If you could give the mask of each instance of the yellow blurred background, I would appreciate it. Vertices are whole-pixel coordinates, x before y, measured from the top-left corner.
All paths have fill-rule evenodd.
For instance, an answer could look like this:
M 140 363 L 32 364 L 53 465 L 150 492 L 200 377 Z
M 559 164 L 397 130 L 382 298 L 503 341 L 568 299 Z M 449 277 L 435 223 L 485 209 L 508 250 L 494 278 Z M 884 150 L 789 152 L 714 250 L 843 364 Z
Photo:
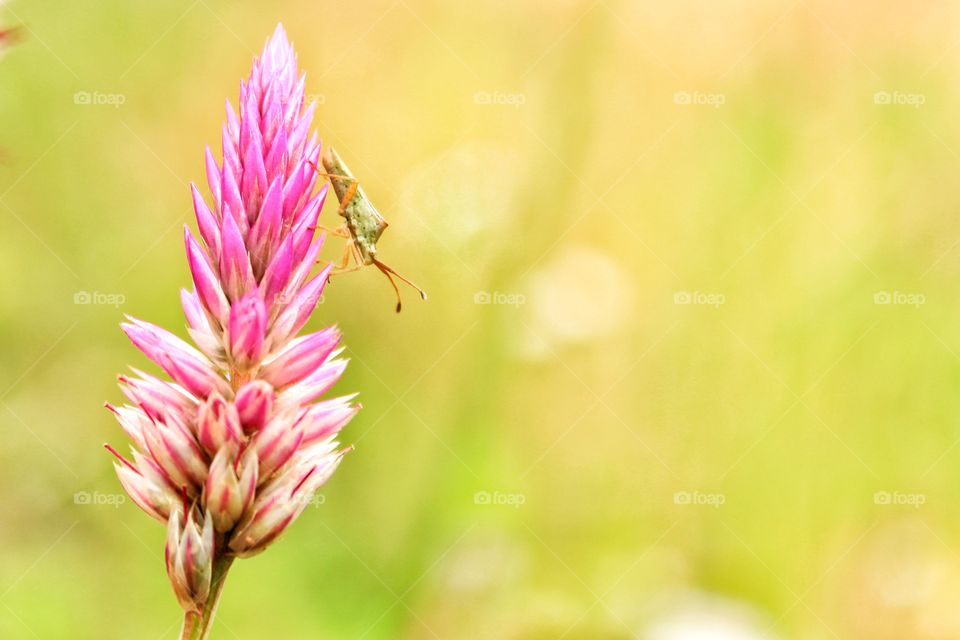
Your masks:
M 416 0 L 232 3 L 221 0 L 51 3 L 16 0 L 0 7 L 0 25 L 23 25 L 23 40 L 0 60 L 0 427 L 0 638 L 176 638 L 181 616 L 162 567 L 163 529 L 123 498 L 102 443 L 127 444 L 101 402 L 120 399 L 115 374 L 147 363 L 116 327 L 125 312 L 184 332 L 177 290 L 188 283 L 180 227 L 192 221 L 188 183 L 203 183 L 203 146 L 217 146 L 224 106 L 277 22 L 284 22 L 317 101 L 319 135 L 337 146 L 389 221 L 380 256 L 430 291 L 426 304 L 407 291 L 404 313 L 394 315 L 390 287 L 373 269 L 335 279 L 310 326 L 339 323 L 352 361 L 337 391 L 358 391 L 365 408 L 343 434 L 358 446 L 300 520 L 264 555 L 236 564 L 228 581 L 213 638 L 602 640 L 937 639 L 960 638 L 960 396 L 960 179 L 960 6 L 955 2 L 819 1 L 629 2 L 621 0 L 469 3 Z

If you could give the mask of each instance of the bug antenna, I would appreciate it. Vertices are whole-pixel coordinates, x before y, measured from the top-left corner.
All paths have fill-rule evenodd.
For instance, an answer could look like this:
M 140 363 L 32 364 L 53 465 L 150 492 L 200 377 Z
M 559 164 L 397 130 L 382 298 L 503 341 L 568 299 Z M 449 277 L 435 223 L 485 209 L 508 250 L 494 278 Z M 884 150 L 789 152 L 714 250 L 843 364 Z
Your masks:
M 348 181 L 348 179 L 343 176 L 329 173 L 321 169 L 319 166 L 310 160 L 308 158 L 305 162 L 320 176 L 325 177 L 331 180 L 337 179 L 343 181 Z
M 397 297 L 396 312 L 400 314 L 402 307 L 402 302 L 398 286 L 393 279 L 389 270 L 383 264 L 376 260 L 374 260 L 375 266 L 387 277 L 395 291 L 396 297 Z
M 408 279 L 387 265 L 376 259 L 374 259 L 375 264 L 382 270 L 380 271 L 388 272 L 416 290 L 420 295 L 423 300 L 427 300 L 427 295 L 425 291 Z
M 402 281 L 416 290 L 417 290 L 423 300 L 427 300 L 427 295 L 425 291 L 408 279 L 377 259 L 374 259 L 373 262 L 377 268 L 387 276 L 397 293 L 398 302 L 397 307 L 397 312 L 400 312 L 401 308 L 400 296 L 398 288 L 392 277 L 395 276 Z

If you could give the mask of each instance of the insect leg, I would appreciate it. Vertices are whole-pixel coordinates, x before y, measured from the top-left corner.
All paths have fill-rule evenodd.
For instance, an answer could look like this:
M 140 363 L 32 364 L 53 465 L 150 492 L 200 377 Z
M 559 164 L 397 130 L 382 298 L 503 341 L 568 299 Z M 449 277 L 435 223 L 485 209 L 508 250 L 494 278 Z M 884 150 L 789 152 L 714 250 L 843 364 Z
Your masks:
M 349 186 L 340 204 L 338 213 L 342 216 L 353 199 L 359 187 L 359 182 L 356 178 L 349 176 L 331 174 L 320 170 L 314 163 L 308 160 L 307 163 L 315 170 L 318 175 L 325 177 L 332 181 L 337 180 L 348 182 Z
M 342 225 L 334 229 L 330 229 L 322 225 L 317 225 L 311 228 L 312 231 L 320 230 L 321 231 L 336 237 L 349 238 L 350 236 L 349 230 L 346 225 Z
M 325 177 L 331 180 L 338 180 L 346 182 L 358 182 L 358 180 L 351 176 L 332 174 L 323 171 L 315 164 L 311 160 L 305 161 L 315 170 L 318 175 Z
M 358 270 L 364 266 L 359 260 L 356 265 L 352 267 L 348 267 L 352 255 L 356 259 L 357 249 L 353 240 L 349 240 L 345 245 L 344 253 L 340 264 L 336 266 L 333 272 L 333 275 L 338 275 L 352 272 Z

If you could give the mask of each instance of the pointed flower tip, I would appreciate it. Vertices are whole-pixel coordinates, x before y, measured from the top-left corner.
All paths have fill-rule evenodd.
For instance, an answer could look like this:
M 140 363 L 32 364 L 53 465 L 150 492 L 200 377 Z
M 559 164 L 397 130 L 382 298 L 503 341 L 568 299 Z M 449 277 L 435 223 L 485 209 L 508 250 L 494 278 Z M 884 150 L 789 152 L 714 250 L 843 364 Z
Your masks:
M 138 338 L 141 334 L 141 330 L 135 325 L 131 323 L 124 322 L 119 324 L 122 331 L 132 343 L 133 342 L 136 346 Z
M 281 62 L 284 57 L 293 58 L 295 55 L 291 44 L 282 23 L 278 23 L 272 35 L 264 48 L 262 59 L 266 61 L 270 60 L 270 56 L 276 56 L 272 62 Z
M 184 235 L 184 241 L 189 253 L 192 249 L 192 245 L 196 242 L 188 224 L 184 223 L 183 227 Z
M 140 472 L 135 465 L 134 465 L 119 453 L 113 446 L 108 443 L 104 443 L 103 447 L 121 463 L 130 469 L 137 474 L 141 476 Z
M 283 24 L 278 22 L 278 23 L 269 41 L 268 48 L 272 48 L 276 50 L 292 53 L 292 47 L 288 36 Z

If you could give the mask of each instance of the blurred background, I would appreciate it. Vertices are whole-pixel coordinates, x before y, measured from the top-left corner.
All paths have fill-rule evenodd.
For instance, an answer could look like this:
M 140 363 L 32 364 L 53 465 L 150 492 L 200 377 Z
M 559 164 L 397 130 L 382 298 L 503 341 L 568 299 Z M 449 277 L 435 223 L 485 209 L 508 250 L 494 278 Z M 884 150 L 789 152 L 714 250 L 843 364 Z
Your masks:
M 342 436 L 357 447 L 308 511 L 268 553 L 235 566 L 226 587 L 214 638 L 603 640 L 936 639 L 960 637 L 960 395 L 960 214 L 960 4 L 820 1 L 630 2 L 624 0 L 465 3 L 419 0 L 234 3 L 218 0 L 47 3 L 16 0 L 0 7 L 0 26 L 21 25 L 22 40 L 0 59 L 0 427 L 0 638 L 176 638 L 181 616 L 162 567 L 163 528 L 123 497 L 103 441 L 126 446 L 122 432 L 101 405 L 121 398 L 114 377 L 128 366 L 149 366 L 116 326 L 125 312 L 184 332 L 177 292 L 188 282 L 180 228 L 193 223 L 188 184 L 203 181 L 203 146 L 218 145 L 224 98 L 236 101 L 239 82 L 278 21 L 284 22 L 318 103 L 318 133 L 338 147 L 391 224 L 381 243 L 381 257 L 430 291 L 427 304 L 405 290 L 405 310 L 396 316 L 390 287 L 374 269 L 335 279 L 311 325 L 340 324 L 352 362 L 337 391 L 358 391 L 365 407 Z

